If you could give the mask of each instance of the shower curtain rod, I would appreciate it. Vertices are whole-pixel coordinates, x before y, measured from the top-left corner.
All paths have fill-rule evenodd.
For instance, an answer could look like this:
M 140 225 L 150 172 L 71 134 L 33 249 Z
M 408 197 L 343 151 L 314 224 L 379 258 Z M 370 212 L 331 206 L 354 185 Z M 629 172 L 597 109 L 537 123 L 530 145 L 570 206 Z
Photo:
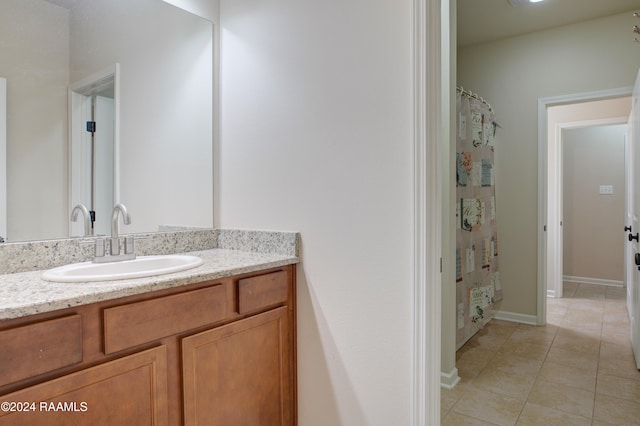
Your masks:
M 473 98 L 480 101 L 486 105 L 493 114 L 493 110 L 490 104 L 476 93 L 473 92 L 465 89 L 461 86 L 457 86 L 456 89 L 460 94 Z

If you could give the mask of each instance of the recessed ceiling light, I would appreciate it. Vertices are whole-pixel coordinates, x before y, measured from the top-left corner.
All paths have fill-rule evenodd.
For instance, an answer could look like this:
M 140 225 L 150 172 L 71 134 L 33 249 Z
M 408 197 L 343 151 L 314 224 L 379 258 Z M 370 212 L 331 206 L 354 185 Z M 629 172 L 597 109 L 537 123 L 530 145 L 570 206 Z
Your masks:
M 516 7 L 539 2 L 543 1 L 544 0 L 508 0 L 511 5 L 512 6 Z

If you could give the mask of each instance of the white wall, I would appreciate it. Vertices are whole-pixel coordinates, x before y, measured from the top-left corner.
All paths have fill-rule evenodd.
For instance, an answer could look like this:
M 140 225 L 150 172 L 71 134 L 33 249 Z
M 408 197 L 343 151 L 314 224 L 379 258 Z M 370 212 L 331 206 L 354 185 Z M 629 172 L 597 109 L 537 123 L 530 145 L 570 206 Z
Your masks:
M 68 217 L 67 198 L 59 189 L 67 187 L 67 124 L 66 117 L 69 46 L 68 26 L 69 14 L 67 10 L 42 0 L 2 0 L 0 7 L 0 77 L 7 78 L 7 205 L 8 241 L 18 241 L 67 236 Z
M 132 224 L 124 229 L 127 233 L 156 230 L 163 225 L 211 227 L 213 223 L 213 180 L 212 176 L 213 146 L 212 106 L 213 88 L 213 43 L 211 23 L 187 13 L 177 13 L 173 6 L 154 0 L 139 0 L 134 3 L 125 0 L 104 2 L 85 0 L 82 5 L 73 8 L 71 18 L 71 57 L 72 81 L 76 81 L 119 62 L 121 71 L 120 102 L 120 201 L 127 206 L 132 216 Z
M 6 78 L 0 77 L 0 242 L 7 242 L 7 189 L 6 180 L 7 176 L 6 161 Z
M 627 124 L 567 129 L 563 131 L 563 250 L 563 275 L 571 277 L 618 282 L 622 286 L 624 279 L 624 258 L 625 234 L 620 230 L 624 228 L 625 214 L 625 136 L 627 132 Z M 612 185 L 613 194 L 602 195 L 599 190 L 601 185 Z
M 411 414 L 412 232 L 412 127 L 410 1 L 385 0 L 363 1 L 330 0 L 323 2 L 304 0 L 245 1 L 221 0 L 221 131 L 216 226 L 299 230 L 302 236 L 302 260 L 298 272 L 298 332 L 299 424 L 304 425 L 408 425 Z
M 632 86 L 640 63 L 637 45 L 633 43 L 633 36 L 628 29 L 636 23 L 630 12 L 606 18 L 458 50 L 458 83 L 478 93 L 490 102 L 495 111 L 502 143 L 496 150 L 496 194 L 498 207 L 497 216 L 501 249 L 500 260 L 501 278 L 504 299 L 497 307 L 502 311 L 528 315 L 536 315 L 538 202 L 537 197 L 538 167 L 537 102 L 539 98 Z

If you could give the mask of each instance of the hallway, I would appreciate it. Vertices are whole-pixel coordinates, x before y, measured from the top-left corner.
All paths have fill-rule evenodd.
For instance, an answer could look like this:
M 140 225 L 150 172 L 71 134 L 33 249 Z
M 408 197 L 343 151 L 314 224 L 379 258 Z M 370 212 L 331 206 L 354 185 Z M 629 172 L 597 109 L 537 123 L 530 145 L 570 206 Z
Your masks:
M 640 425 L 640 373 L 635 366 L 629 336 L 629 327 L 624 288 L 572 283 L 564 283 L 564 299 L 547 298 L 547 326 L 539 327 L 494 320 L 465 344 L 457 353 L 457 366 L 462 381 L 452 390 L 442 389 L 441 404 L 442 425 Z

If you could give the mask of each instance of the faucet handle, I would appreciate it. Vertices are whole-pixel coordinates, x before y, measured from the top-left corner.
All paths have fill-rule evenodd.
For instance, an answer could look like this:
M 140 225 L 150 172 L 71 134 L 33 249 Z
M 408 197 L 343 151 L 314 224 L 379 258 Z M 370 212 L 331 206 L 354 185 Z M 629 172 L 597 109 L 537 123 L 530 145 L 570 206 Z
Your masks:
M 94 245 L 95 247 L 95 251 L 94 255 L 96 258 L 105 256 L 105 238 L 94 238 L 96 239 L 92 239 L 78 242 L 81 245 Z
M 124 250 L 125 254 L 130 254 L 134 253 L 134 244 L 135 238 L 132 236 L 125 236 L 124 241 Z
M 139 236 L 129 235 L 124 237 L 124 248 L 125 254 L 134 254 L 135 248 L 135 240 L 141 240 L 149 238 L 148 236 Z
M 103 238 L 97 238 L 95 241 L 95 257 L 104 257 L 105 255 L 105 239 Z

